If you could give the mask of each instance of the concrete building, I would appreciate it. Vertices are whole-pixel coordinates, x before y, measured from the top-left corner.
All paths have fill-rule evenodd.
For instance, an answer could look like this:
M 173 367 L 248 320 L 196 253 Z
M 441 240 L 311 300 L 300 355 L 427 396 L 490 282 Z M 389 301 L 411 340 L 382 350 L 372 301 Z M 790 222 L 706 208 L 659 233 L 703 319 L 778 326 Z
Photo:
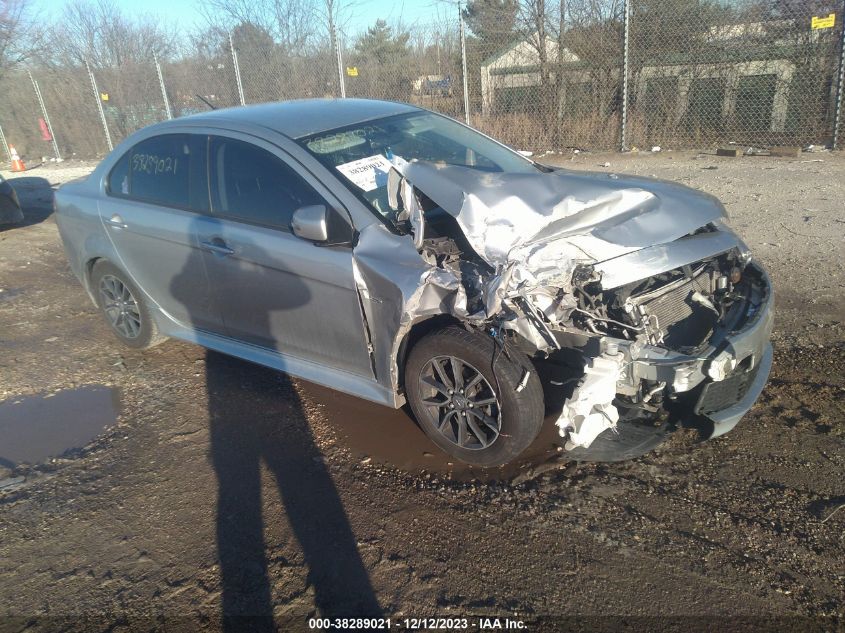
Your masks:
M 707 40 L 722 44 L 698 53 L 666 55 L 658 61 L 632 65 L 629 87 L 631 105 L 642 110 L 644 117 L 658 116 L 657 124 L 679 125 L 684 121 L 741 121 L 743 128 L 782 133 L 787 122 L 791 89 L 797 68 L 787 54 L 793 48 L 783 42 L 765 41 L 763 25 L 755 23 L 710 29 Z M 534 41 L 518 41 L 486 60 L 481 67 L 482 113 L 493 114 L 528 109 L 542 81 L 536 34 Z M 576 105 L 581 95 L 600 94 L 611 101 L 617 92 L 621 77 L 621 59 L 618 69 L 612 67 L 601 75 L 566 48 L 563 55 L 562 117 Z M 552 78 L 557 71 L 557 41 L 548 37 L 545 45 Z M 725 46 L 727 41 L 743 39 L 743 46 Z

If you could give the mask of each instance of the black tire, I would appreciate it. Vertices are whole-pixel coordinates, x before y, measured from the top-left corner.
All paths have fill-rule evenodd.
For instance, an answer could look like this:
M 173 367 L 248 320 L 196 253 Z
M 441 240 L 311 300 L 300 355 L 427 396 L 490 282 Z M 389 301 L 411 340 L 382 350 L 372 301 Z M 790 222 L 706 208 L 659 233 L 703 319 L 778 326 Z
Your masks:
M 491 337 L 478 332 L 470 332 L 455 325 L 427 334 L 411 350 L 405 366 L 405 390 L 411 409 L 424 432 L 446 453 L 463 462 L 484 467 L 498 466 L 510 462 L 523 452 L 538 435 L 543 424 L 545 406 L 542 386 L 536 371 L 527 356 L 513 348 L 502 351 Z M 430 376 L 434 375 L 436 362 L 447 371 L 447 380 L 453 387 L 462 382 L 470 388 L 457 406 L 452 397 L 431 383 Z M 461 378 L 456 380 L 450 358 L 458 359 Z M 498 434 L 493 425 L 480 426 L 483 419 L 498 422 Z M 485 438 L 478 440 L 479 434 L 466 426 L 469 419 Z M 463 438 L 472 437 L 459 446 L 459 426 L 463 426 Z M 484 378 L 474 385 L 469 385 L 478 374 Z M 473 410 L 469 404 L 473 397 L 478 403 Z M 495 404 L 481 405 L 491 397 Z M 446 386 L 442 381 L 437 381 L 441 387 Z
M 113 333 L 124 345 L 136 349 L 146 349 L 154 346 L 166 340 L 165 336 L 161 335 L 146 303 L 145 298 L 128 275 L 106 260 L 100 260 L 95 263 L 91 275 L 92 288 L 102 315 Z M 127 307 L 126 311 L 132 313 L 132 325 L 129 329 L 111 316 L 114 312 L 114 308 L 107 309 L 108 293 L 113 291 L 116 281 L 123 285 L 128 293 L 129 300 L 124 300 L 123 305 L 130 306 L 135 305 L 131 309 Z M 126 324 L 126 314 L 122 323 Z

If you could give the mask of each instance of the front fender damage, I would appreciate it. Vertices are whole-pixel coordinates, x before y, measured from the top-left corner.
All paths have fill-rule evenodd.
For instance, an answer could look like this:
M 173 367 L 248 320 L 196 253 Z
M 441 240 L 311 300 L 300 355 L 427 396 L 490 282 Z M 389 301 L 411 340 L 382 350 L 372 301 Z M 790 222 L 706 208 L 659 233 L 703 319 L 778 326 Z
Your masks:
M 460 318 L 467 318 L 465 289 L 454 272 L 435 266 L 423 259 L 415 248 L 411 235 L 398 238 L 381 225 L 373 224 L 363 230 L 353 251 L 354 276 L 371 340 L 373 361 L 377 379 L 392 388 L 396 394 L 400 392 L 398 360 L 399 345 L 414 324 L 432 316 L 450 314 Z

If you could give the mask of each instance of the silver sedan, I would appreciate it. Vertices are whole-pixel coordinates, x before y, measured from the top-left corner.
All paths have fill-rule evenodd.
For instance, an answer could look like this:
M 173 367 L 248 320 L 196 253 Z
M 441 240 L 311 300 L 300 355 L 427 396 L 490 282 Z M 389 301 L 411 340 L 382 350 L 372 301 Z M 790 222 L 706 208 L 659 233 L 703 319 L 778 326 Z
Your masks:
M 406 104 L 351 99 L 296 101 L 214 111 L 149 126 L 126 139 L 85 180 L 64 185 L 56 194 L 56 218 L 71 266 L 117 337 L 131 347 L 144 348 L 174 336 L 392 407 L 408 402 L 420 426 L 444 451 L 465 462 L 486 466 L 507 463 L 535 439 L 550 409 L 564 448 L 577 459 L 621 459 L 647 452 L 679 425 L 695 426 L 705 439 L 728 432 L 752 405 L 764 386 L 771 364 L 772 291 L 766 274 L 727 225 L 724 208 L 715 198 L 674 183 L 608 174 L 578 173 L 544 166 L 449 118 Z

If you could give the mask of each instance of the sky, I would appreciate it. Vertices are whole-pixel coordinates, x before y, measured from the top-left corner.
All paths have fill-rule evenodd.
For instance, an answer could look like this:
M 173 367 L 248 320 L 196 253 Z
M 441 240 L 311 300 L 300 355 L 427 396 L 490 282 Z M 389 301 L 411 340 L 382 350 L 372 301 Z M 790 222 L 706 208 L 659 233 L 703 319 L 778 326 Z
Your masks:
M 356 33 L 364 30 L 378 19 L 384 19 L 391 25 L 400 19 L 406 24 L 433 22 L 444 16 L 457 20 L 457 0 L 400 0 L 395 2 L 390 0 L 354 0 L 351 19 L 346 28 L 347 33 Z M 116 4 L 130 14 L 152 14 L 159 15 L 170 21 L 175 21 L 186 29 L 203 25 L 204 21 L 198 9 L 199 0 L 115 0 Z M 35 7 L 51 17 L 58 15 L 69 0 L 31 0 Z

